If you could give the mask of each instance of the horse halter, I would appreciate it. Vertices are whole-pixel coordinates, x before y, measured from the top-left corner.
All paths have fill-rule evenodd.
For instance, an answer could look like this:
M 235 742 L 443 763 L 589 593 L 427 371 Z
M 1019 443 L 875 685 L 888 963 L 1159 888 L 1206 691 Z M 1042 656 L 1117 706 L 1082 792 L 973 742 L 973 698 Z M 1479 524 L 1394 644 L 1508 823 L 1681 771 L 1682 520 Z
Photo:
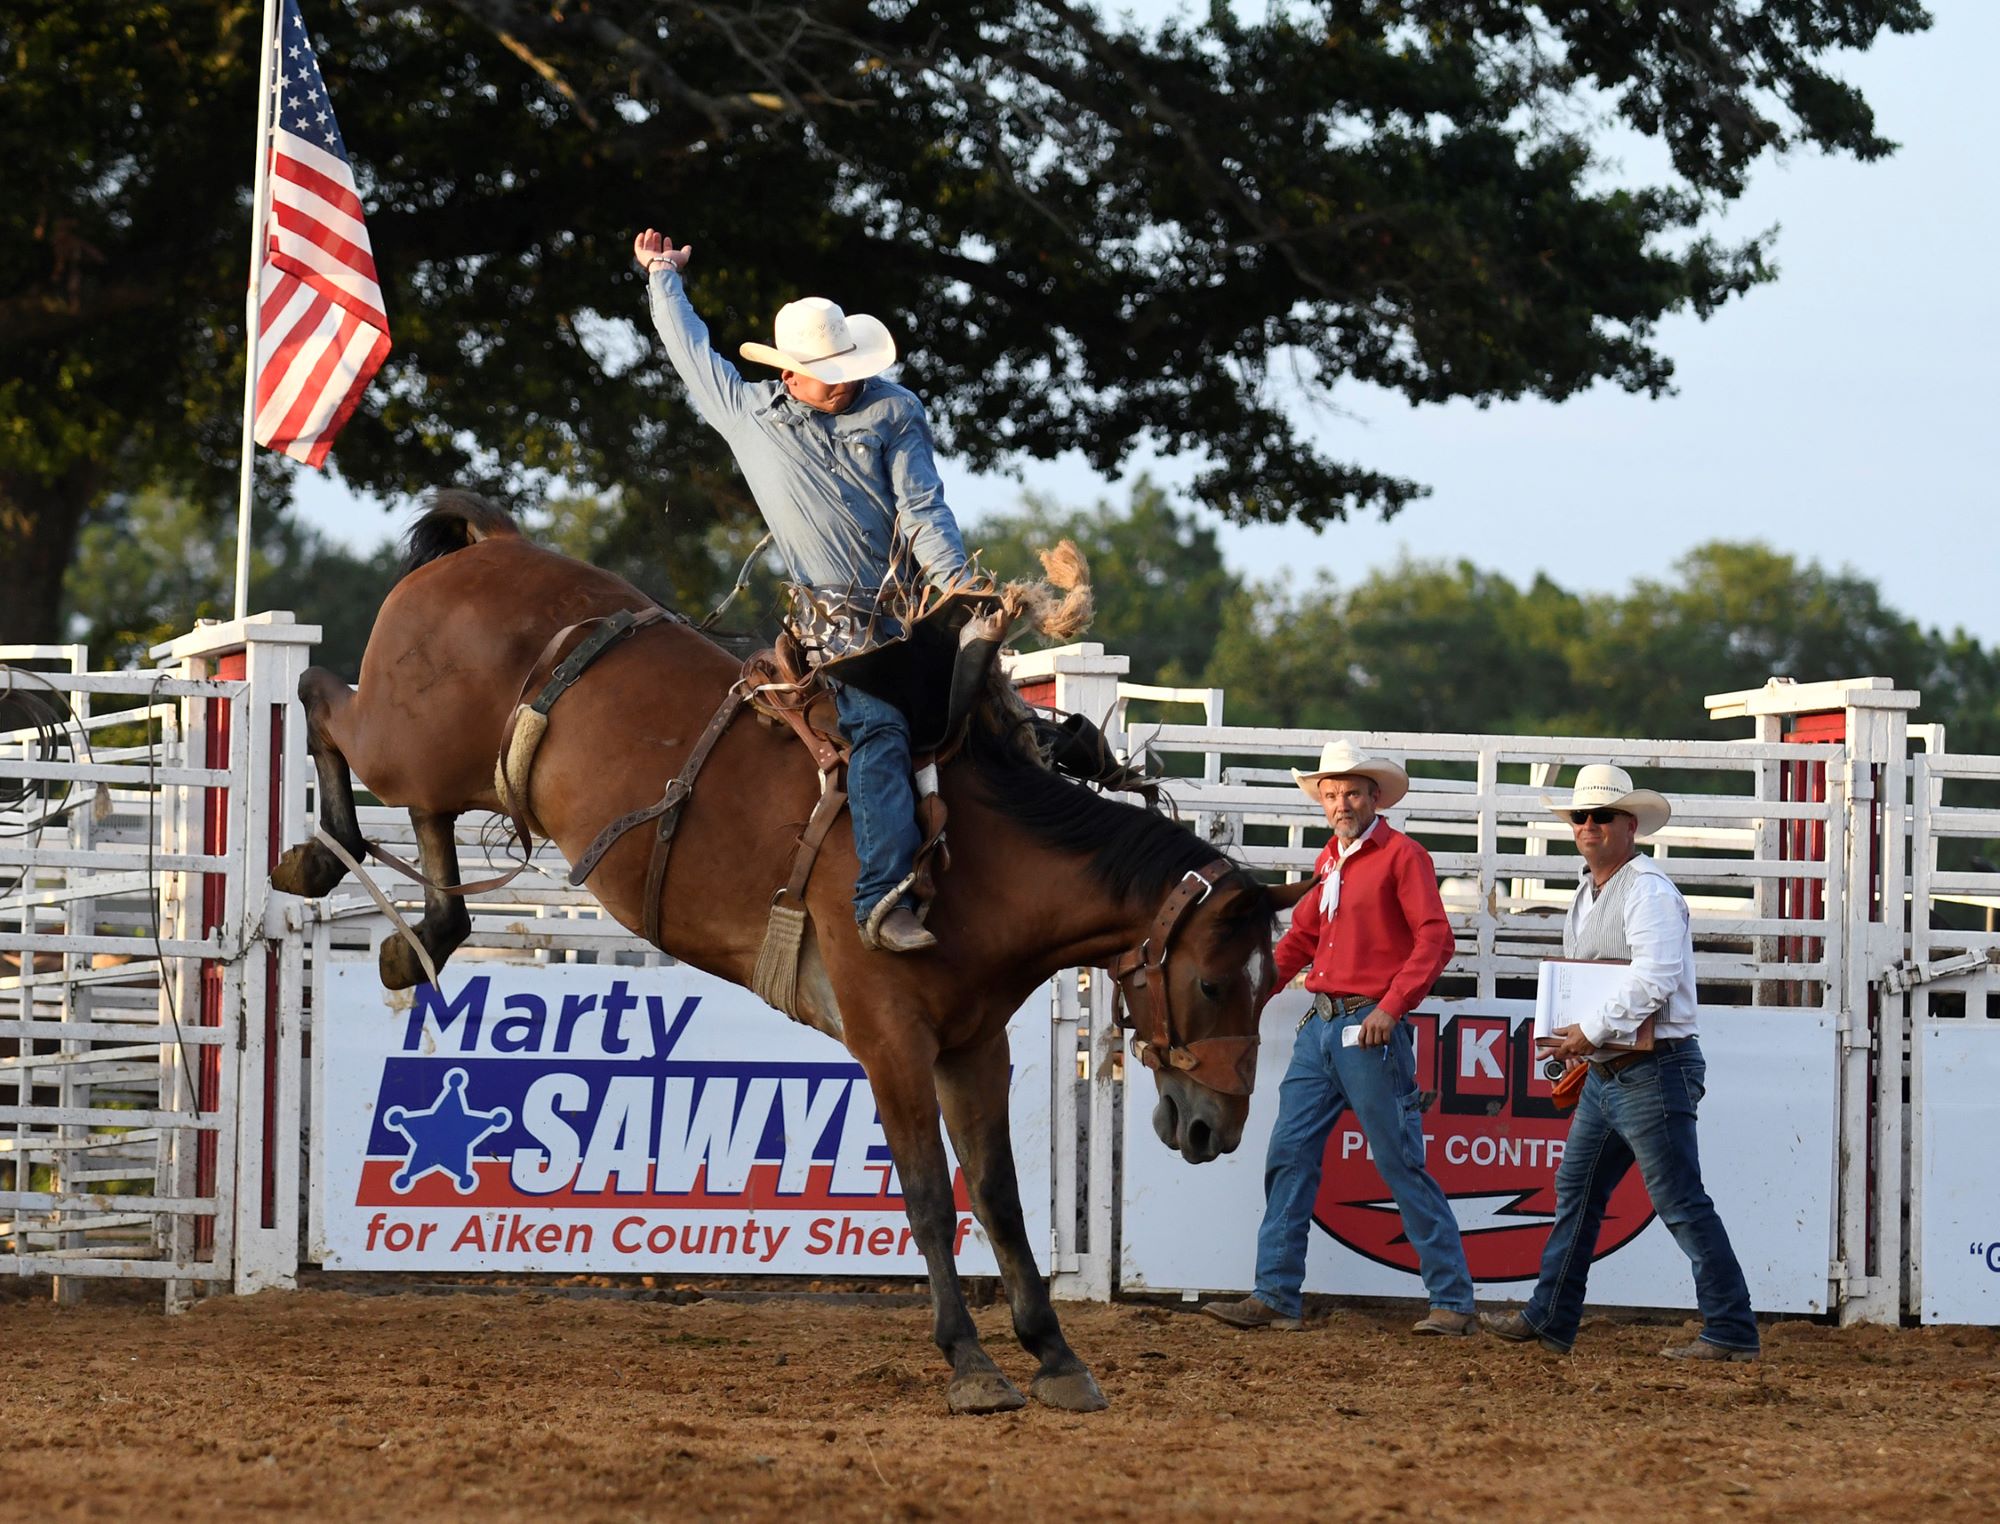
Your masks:
M 1165 899 L 1139 946 L 1119 955 L 1107 968 L 1124 995 L 1125 1019 L 1118 1023 L 1133 1032 L 1132 1052 L 1145 1066 L 1158 1070 L 1175 1069 L 1209 1089 L 1225 1094 L 1248 1095 L 1253 1091 L 1259 1035 L 1228 1036 L 1176 1041 L 1166 967 L 1174 938 L 1193 909 L 1203 903 L 1232 865 L 1220 858 L 1201 869 L 1189 871 Z

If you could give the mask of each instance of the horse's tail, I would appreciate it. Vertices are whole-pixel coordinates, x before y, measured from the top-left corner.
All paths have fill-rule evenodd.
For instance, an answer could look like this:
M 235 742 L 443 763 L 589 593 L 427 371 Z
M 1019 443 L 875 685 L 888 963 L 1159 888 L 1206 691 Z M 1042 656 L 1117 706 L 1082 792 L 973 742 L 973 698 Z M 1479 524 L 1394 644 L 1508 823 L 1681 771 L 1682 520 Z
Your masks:
M 505 510 L 475 493 L 460 489 L 441 489 L 433 494 L 430 504 L 409 529 L 398 574 L 398 580 L 430 562 L 488 538 L 520 535 L 520 528 Z

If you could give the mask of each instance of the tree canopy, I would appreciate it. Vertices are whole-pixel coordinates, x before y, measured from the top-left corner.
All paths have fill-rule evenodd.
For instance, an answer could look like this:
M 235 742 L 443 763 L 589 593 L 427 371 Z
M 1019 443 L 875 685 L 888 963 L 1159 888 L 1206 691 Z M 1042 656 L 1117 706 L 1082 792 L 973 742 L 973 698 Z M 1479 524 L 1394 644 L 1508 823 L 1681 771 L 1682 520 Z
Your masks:
M 697 245 L 692 291 L 724 350 L 766 331 L 781 302 L 814 289 L 884 317 L 907 341 L 903 379 L 928 399 L 944 445 L 972 467 L 1074 449 L 1109 471 L 1141 443 L 1203 457 L 1196 496 L 1234 519 L 1330 522 L 1356 510 L 1397 511 L 1422 484 L 1330 456 L 1303 434 L 1286 386 L 1357 378 L 1423 401 L 1568 396 L 1599 381 L 1655 395 L 1672 383 L 1656 324 L 1675 310 L 1708 315 L 1772 274 L 1767 235 L 1726 245 L 1701 231 L 1761 157 L 1799 146 L 1872 158 L 1889 150 L 1864 99 L 1832 72 L 1831 54 L 1929 24 L 1918 0 L 1300 0 L 1246 21 L 1226 5 L 1146 30 L 1072 0 L 449 0 L 327 3 L 307 15 L 364 193 L 397 347 L 335 452 L 340 472 L 359 488 L 393 495 L 452 480 L 518 496 L 551 476 L 607 494 L 663 559 L 706 555 L 715 518 L 748 516 L 740 480 L 647 352 L 628 241 L 649 222 Z M 0 230 L 0 640 L 52 632 L 58 584 L 87 509 L 156 486 L 208 508 L 233 498 L 258 0 L 16 1 L 0 9 L 0 140 L 10 187 Z M 1656 185 L 1613 184 L 1591 146 L 1610 123 L 1661 141 L 1671 168 Z
M 1758 686 L 1775 674 L 1806 681 L 1881 674 L 1924 694 L 1919 719 L 1945 722 L 1954 750 L 2000 751 L 2000 651 L 1963 632 L 1928 630 L 1890 604 L 1874 581 L 1750 543 L 1714 542 L 1695 548 L 1661 576 L 1639 578 L 1620 591 L 1576 593 L 1541 575 L 1525 586 L 1468 562 L 1402 561 L 1344 585 L 1323 574 L 1308 582 L 1244 579 L 1225 564 L 1214 532 L 1141 478 L 1124 501 L 1077 509 L 1040 496 L 968 532 L 989 567 L 1005 577 L 1036 572 L 1032 549 L 1068 534 L 1091 558 L 1098 613 L 1088 637 L 1131 659 L 1134 681 L 1224 688 L 1229 722 L 1311 728 L 1678 738 L 1714 736 L 1701 705 L 1706 694 Z M 98 660 L 119 662 L 221 610 L 230 586 L 233 548 L 201 549 L 192 506 L 147 493 L 88 524 L 67 587 L 70 637 L 88 639 Z M 260 521 L 252 587 L 259 607 L 285 607 L 326 631 L 314 661 L 354 676 L 375 610 L 395 575 L 393 548 L 356 556 L 278 513 Z M 577 497 L 524 526 L 545 543 L 660 586 L 660 572 L 619 538 L 622 522 L 613 504 Z M 726 592 L 752 542 L 741 526 L 718 526 L 706 553 L 705 608 Z M 768 559 L 723 623 L 769 636 L 780 604 Z
M 1231 723 L 1472 733 L 1524 733 L 1695 738 L 1713 735 L 1701 701 L 1708 694 L 1758 687 L 1774 674 L 1805 682 L 1878 674 L 1924 692 L 1923 718 L 1947 722 L 1955 748 L 2000 746 L 2000 656 L 1962 632 L 1929 631 L 1887 604 L 1875 582 L 1751 543 L 1712 542 L 1687 553 L 1665 578 L 1640 578 L 1623 592 L 1578 594 L 1540 575 L 1526 587 L 1467 563 L 1407 561 L 1343 587 L 1324 576 L 1302 589 L 1285 580 L 1250 585 L 1232 605 L 1204 680 L 1226 689 Z

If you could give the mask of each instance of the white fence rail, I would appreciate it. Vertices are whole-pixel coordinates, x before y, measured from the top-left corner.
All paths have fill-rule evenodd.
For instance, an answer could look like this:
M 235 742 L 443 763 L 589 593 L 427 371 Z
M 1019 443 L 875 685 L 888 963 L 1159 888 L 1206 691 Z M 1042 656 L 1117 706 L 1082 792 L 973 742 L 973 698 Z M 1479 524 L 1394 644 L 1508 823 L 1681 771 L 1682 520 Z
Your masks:
M 162 1281 L 175 1302 L 201 1284 L 249 1288 L 288 1281 L 296 1258 L 297 1130 L 278 1123 L 296 1112 L 298 957 L 265 935 L 263 874 L 289 789 L 287 762 L 304 754 L 293 689 L 315 632 L 279 618 L 199 632 L 172 644 L 158 673 L 90 673 L 82 647 L 0 647 L 0 1202 L 0 1270 L 52 1276 L 65 1297 L 87 1276 Z
M 78 742 L 52 750 L 0 724 L 0 801 L 63 789 L 108 805 L 66 811 L 32 839 L 0 832 L 0 952 L 20 962 L 0 983 L 0 1248 L 0 1268 L 60 1275 L 116 1274 L 247 1288 L 288 1283 L 298 1262 L 301 1138 L 320 1134 L 320 1096 L 308 1093 L 301 1051 L 333 961 L 376 945 L 386 929 L 372 897 L 351 881 L 317 904 L 268 897 L 265 878 L 278 849 L 309 829 L 310 776 L 294 686 L 316 632 L 268 617 L 200 631 L 159 651 L 161 673 L 85 674 L 77 652 L 42 653 L 46 682 L 69 701 Z M 1734 742 L 1368 733 L 1359 744 L 1404 758 L 1416 783 L 1390 818 L 1430 848 L 1441 875 L 1457 952 L 1429 1010 L 1475 1012 L 1522 999 L 1559 936 L 1576 866 L 1566 827 L 1542 805 L 1566 767 L 1611 760 L 1672 797 L 1676 818 L 1653 847 L 1691 899 L 1704 1004 L 1800 1013 L 1786 1028 L 1830 1047 L 1813 1068 L 1835 1076 L 1826 1301 L 1849 1317 L 1944 1316 L 1944 1223 L 1929 1186 L 1959 1137 L 1934 1130 L 1944 1033 L 2000 1034 L 1987 948 L 2000 874 L 1952 844 L 2000 834 L 2000 760 L 1907 754 L 1909 694 L 1870 680 L 1722 696 L 1711 710 L 1750 721 L 1755 734 Z M 1222 693 L 1124 684 L 1124 660 L 1087 645 L 1010 659 L 1038 701 L 1106 723 L 1116 743 L 1166 770 L 1174 804 L 1195 829 L 1255 867 L 1305 872 L 1325 827 L 1289 771 L 1314 761 L 1328 734 L 1224 725 Z M 1116 1288 L 1124 1066 L 1105 979 L 1086 971 L 1055 981 L 1050 1021 L 1051 1273 L 1059 1295 L 1104 1298 Z M 527 874 L 469 905 L 474 925 L 462 962 L 652 966 L 665 961 L 565 883 L 566 866 L 545 846 Z M 460 860 L 467 879 L 512 861 L 499 821 L 462 822 Z M 370 807 L 363 833 L 408 856 L 408 816 Z M 413 913 L 416 886 L 370 866 L 381 892 Z
M 1905 1310 L 1925 1321 L 2000 1323 L 2000 1200 L 1992 1186 L 1992 1147 L 2000 1126 L 2000 864 L 2000 758 L 1919 753 L 1913 760 L 1912 876 L 1909 958 L 1885 980 L 1885 1000 L 1900 1013 L 1910 1052 Z

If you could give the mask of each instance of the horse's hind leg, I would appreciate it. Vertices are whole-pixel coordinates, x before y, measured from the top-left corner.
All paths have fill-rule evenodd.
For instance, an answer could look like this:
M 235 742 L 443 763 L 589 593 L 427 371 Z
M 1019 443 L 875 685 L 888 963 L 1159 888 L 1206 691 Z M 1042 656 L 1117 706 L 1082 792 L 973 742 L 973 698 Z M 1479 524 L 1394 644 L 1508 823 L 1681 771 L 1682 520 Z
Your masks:
M 1008 1111 L 1009 1061 L 1006 1028 L 1002 1026 L 976 1046 L 941 1057 L 937 1066 L 938 1090 L 947 1126 L 965 1174 L 973 1207 L 995 1250 L 1019 1341 L 1040 1363 L 1030 1391 L 1039 1402 L 1071 1411 L 1099 1411 L 1109 1404 L 1090 1371 L 1067 1344 L 1034 1256 L 1023 1218 L 1012 1151 Z
M 353 691 L 331 671 L 314 667 L 307 669 L 300 679 L 298 694 L 307 716 L 308 751 L 315 763 L 321 827 L 358 860 L 366 847 L 359 827 L 348 763 L 330 734 L 330 725 L 354 701 Z M 290 847 L 270 874 L 272 887 L 284 893 L 315 897 L 328 893 L 348 871 L 338 857 L 317 839 Z
M 419 848 L 419 863 L 426 880 L 425 913 L 413 930 L 436 966 L 441 968 L 455 949 L 464 942 L 471 929 L 470 916 L 462 896 L 445 893 L 437 886 L 455 886 L 461 879 L 454 832 L 456 814 L 434 813 L 410 809 Z M 383 986 L 389 989 L 410 988 L 425 982 L 428 977 L 408 940 L 397 932 L 384 939 L 377 960 Z
M 1027 1400 L 999 1369 L 980 1344 L 959 1283 L 953 1252 L 957 1216 L 948 1164 L 937 1122 L 937 1093 L 931 1069 L 933 1055 L 902 1049 L 886 1053 L 859 1053 L 876 1100 L 884 1131 L 901 1181 L 913 1236 L 926 1261 L 933 1304 L 935 1342 L 950 1362 L 954 1373 L 946 1396 L 953 1413 L 987 1413 L 1019 1409 Z

